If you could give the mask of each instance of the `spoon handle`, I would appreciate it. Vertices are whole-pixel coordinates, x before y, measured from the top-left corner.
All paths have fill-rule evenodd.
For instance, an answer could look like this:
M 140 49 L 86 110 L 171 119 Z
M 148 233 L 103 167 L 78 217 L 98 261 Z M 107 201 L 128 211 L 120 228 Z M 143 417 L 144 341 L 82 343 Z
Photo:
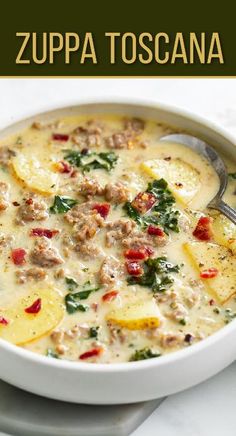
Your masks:
M 231 207 L 222 200 L 220 200 L 219 203 L 214 206 L 214 209 L 216 209 L 226 216 L 228 218 L 236 225 L 236 210 Z

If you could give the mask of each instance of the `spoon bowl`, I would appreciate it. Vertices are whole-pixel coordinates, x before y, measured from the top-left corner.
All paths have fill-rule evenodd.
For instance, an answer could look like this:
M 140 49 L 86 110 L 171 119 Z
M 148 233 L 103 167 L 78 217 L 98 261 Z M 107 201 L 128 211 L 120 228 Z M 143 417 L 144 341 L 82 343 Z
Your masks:
M 216 195 L 210 202 L 207 207 L 213 209 L 218 210 L 228 218 L 236 225 L 236 210 L 231 207 L 222 200 L 224 194 L 228 184 L 228 174 L 224 162 L 214 148 L 213 148 L 205 142 L 196 137 L 190 135 L 184 134 L 171 134 L 165 136 L 161 138 L 161 141 L 178 143 L 186 146 L 190 148 L 197 153 L 205 157 L 214 169 L 218 176 L 220 184 L 219 189 Z

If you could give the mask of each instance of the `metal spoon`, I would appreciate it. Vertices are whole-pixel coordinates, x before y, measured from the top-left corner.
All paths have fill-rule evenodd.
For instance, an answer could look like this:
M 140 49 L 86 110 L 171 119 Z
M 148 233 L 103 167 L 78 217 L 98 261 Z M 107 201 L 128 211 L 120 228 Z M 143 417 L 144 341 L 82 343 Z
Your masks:
M 161 138 L 161 141 L 166 141 L 178 143 L 185 145 L 193 150 L 199 154 L 204 156 L 213 167 L 215 170 L 219 178 L 220 184 L 219 190 L 215 197 L 211 200 L 207 207 L 214 209 L 219 211 L 231 220 L 236 225 L 236 210 L 231 207 L 222 200 L 222 197 L 227 187 L 228 181 L 228 176 L 226 168 L 224 162 L 215 150 L 205 142 L 193 136 L 185 134 L 171 134 Z

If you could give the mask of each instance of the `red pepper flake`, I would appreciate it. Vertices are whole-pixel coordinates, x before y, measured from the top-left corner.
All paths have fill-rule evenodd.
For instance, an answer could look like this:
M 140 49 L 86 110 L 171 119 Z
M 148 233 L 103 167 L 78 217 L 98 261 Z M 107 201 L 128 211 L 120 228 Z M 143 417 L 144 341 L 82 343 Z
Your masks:
M 64 173 L 69 174 L 73 171 L 73 169 L 70 164 L 64 161 L 59 161 L 58 164 L 58 170 L 60 173 Z
M 152 208 L 152 207 L 156 202 L 156 198 L 152 193 L 146 192 L 141 192 L 135 197 L 131 204 L 138 212 L 142 214 L 145 213 Z
M 34 199 L 30 198 L 26 200 L 25 199 L 25 203 L 28 205 L 32 205 L 33 204 L 33 200 Z
M 13 249 L 11 253 L 11 258 L 14 264 L 17 265 L 21 265 L 25 263 L 25 258 L 26 252 L 25 250 L 21 248 L 16 248 L 18 249 Z
M 52 135 L 52 139 L 56 141 L 58 141 L 67 142 L 69 139 L 69 135 L 65 134 L 55 133 Z
M 2 316 L 0 316 L 0 323 L 1 325 L 5 325 L 5 326 L 9 324 L 9 321 L 5 318 Z
M 136 249 L 138 250 L 133 249 L 129 249 L 124 252 L 124 256 L 128 259 L 138 260 L 142 260 L 146 258 L 147 257 L 147 253 L 146 253 L 145 249 Z
M 164 237 L 165 235 L 165 233 L 162 228 L 151 225 L 149 225 L 147 229 L 147 233 L 152 236 Z
M 46 237 L 46 238 L 50 239 L 54 236 L 60 232 L 57 230 L 53 230 L 41 228 L 32 228 L 30 232 L 30 236 L 42 237 Z
M 210 268 L 201 272 L 200 277 L 204 279 L 208 279 L 213 278 L 217 276 L 219 272 L 217 268 L 211 267 L 213 268 Z
M 135 261 L 129 261 L 131 262 L 126 262 L 126 267 L 128 274 L 135 276 L 138 276 L 143 274 L 143 269 L 139 263 Z
M 142 247 L 144 248 L 134 249 L 129 249 L 124 252 L 124 256 L 128 259 L 137 260 L 143 260 L 151 256 L 154 252 L 151 248 L 147 247 Z
M 25 309 L 25 312 L 31 314 L 37 314 L 41 309 L 41 298 L 39 298 L 33 302 L 33 304 Z
M 212 227 L 211 229 L 212 219 L 209 217 L 201 217 L 199 220 L 195 229 L 193 232 L 193 236 L 202 241 L 207 241 L 211 239 L 212 237 Z
M 106 203 L 97 203 L 99 204 L 95 204 L 92 209 L 97 211 L 97 213 L 101 215 L 104 219 L 108 216 L 110 209 L 110 204 Z
M 89 358 L 98 356 L 103 352 L 103 348 L 101 347 L 96 347 L 98 348 L 94 348 L 80 355 L 79 358 L 80 360 L 84 360 Z
M 109 302 L 115 299 L 119 293 L 119 292 L 114 290 L 109 292 L 108 292 L 102 296 L 102 300 L 106 302 Z
M 215 304 L 215 300 L 214 299 L 210 299 L 209 301 L 209 305 L 212 306 Z

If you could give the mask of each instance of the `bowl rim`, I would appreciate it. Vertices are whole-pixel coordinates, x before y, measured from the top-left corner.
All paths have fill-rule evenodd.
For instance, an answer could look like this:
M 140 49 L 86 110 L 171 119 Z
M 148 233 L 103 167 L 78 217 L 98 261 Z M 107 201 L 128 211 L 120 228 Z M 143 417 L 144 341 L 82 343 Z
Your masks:
M 224 326 L 214 333 L 201 341 L 186 348 L 171 352 L 165 355 L 155 358 L 134 362 L 98 363 L 93 364 L 85 362 L 65 360 L 61 359 L 49 358 L 6 341 L 0 338 L 0 353 L 2 349 L 14 356 L 34 364 L 38 364 L 45 367 L 55 368 L 77 372 L 86 372 L 90 373 L 97 372 L 106 372 L 111 373 L 137 371 L 170 365 L 174 362 L 183 360 L 188 357 L 193 356 L 211 346 L 215 345 L 236 329 L 236 319 Z M 125 113 L 125 107 L 156 110 L 168 113 L 174 116 L 179 116 L 199 125 L 209 130 L 209 133 L 214 133 L 228 141 L 234 146 L 236 145 L 234 136 L 215 123 L 198 115 L 191 111 L 172 105 L 157 102 L 154 100 L 148 99 L 124 98 L 111 97 L 102 99 L 82 99 L 76 104 L 57 105 L 35 113 L 22 119 L 11 122 L 5 126 L 1 127 L 0 132 L 2 134 L 12 127 L 30 122 L 35 118 L 46 117 L 53 113 L 74 110 L 83 106 L 104 106 L 108 105 L 119 106 L 123 105 Z

